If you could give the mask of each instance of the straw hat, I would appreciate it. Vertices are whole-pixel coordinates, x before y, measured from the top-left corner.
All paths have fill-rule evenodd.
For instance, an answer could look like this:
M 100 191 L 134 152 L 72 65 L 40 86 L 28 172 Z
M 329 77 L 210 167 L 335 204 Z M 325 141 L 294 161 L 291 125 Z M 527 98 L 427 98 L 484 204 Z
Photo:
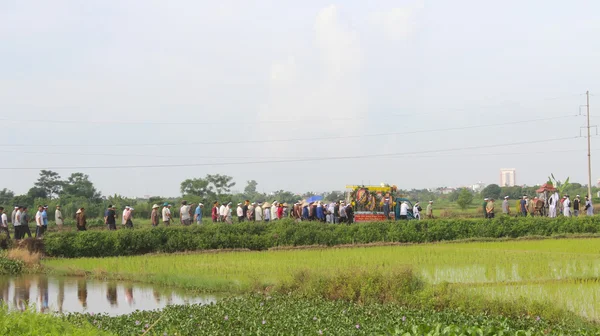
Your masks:
M 290 206 L 286 203 L 283 203 L 283 207 L 288 207 Z
M 152 206 L 152 210 L 153 209 L 159 208 L 159 205 L 155 204 Z
M 267 208 L 271 207 L 271 203 L 267 202 L 266 202 L 263 204 L 263 208 Z

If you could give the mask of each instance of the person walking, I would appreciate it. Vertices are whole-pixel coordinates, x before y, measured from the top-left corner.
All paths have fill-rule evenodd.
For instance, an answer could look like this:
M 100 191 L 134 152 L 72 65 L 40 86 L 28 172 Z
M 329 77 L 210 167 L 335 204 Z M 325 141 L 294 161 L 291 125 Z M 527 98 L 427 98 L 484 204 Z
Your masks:
M 28 213 L 28 209 L 25 205 L 21 208 L 20 221 L 22 233 L 20 238 L 23 239 L 27 234 L 28 238 L 32 238 L 32 235 L 29 226 L 29 222 L 31 221 L 30 217 Z
M 572 216 L 571 215 L 571 201 L 568 194 L 564 196 L 566 197 L 565 198 L 563 202 L 563 216 L 568 217 Z
M 17 240 L 21 239 L 22 235 L 21 220 L 21 212 L 22 208 L 18 205 L 15 214 L 15 218 L 13 219 L 14 235 L 15 240 Z
M 8 226 L 8 217 L 4 208 L 5 207 L 0 207 L 0 232 L 4 232 L 6 235 L 8 240 L 9 238 L 10 240 L 10 234 Z
M 277 208 L 276 211 L 277 215 L 277 219 L 279 220 L 283 219 L 283 216 L 284 208 L 282 203 L 279 203 Z
M 573 215 L 574 217 L 578 217 L 579 213 L 581 200 L 580 199 L 580 195 L 576 195 L 576 197 L 573 201 Z
M 303 203 L 302 206 L 302 216 L 301 214 L 302 221 L 308 221 L 309 219 L 309 204 L 305 203 Z
M 16 214 L 18 211 L 20 207 L 18 206 L 14 206 L 14 208 L 11 214 L 11 222 L 13 225 L 13 227 L 16 222 L 16 218 L 15 220 Z
M 243 217 L 249 221 L 253 222 L 256 220 L 255 217 L 255 209 L 258 203 L 254 202 L 250 204 L 249 204 L 246 212 Z
M 42 230 L 41 235 L 43 236 L 47 230 L 48 224 L 48 215 L 47 213 L 48 205 L 44 205 L 43 207 L 42 216 Z
M 486 210 L 488 220 L 489 219 L 493 219 L 495 215 L 495 211 L 494 200 L 492 197 L 487 203 Z
M 79 209 L 76 214 L 77 214 L 76 224 L 78 232 L 79 231 L 86 231 L 86 228 L 87 220 L 85 212 L 85 207 L 84 209 L 83 207 Z
M 127 212 L 126 214 L 125 223 L 125 227 L 131 229 L 133 229 L 134 225 L 133 224 L 133 214 L 134 208 L 130 207 Z
M 533 217 L 535 216 L 536 208 L 536 204 L 538 201 L 539 200 L 538 197 L 534 197 L 531 201 L 527 202 L 527 210 L 530 216 Z
M 324 222 L 325 222 L 325 213 L 324 208 L 321 201 L 320 200 L 317 204 L 316 211 L 316 216 L 319 221 Z
M 383 210 L 384 216 L 386 220 L 390 220 L 391 204 L 390 206 L 391 201 L 389 195 L 386 195 L 383 202 Z
M 556 218 L 557 213 L 556 208 L 557 210 L 557 205 L 560 199 L 559 198 L 558 192 L 556 192 L 550 196 L 548 201 L 549 207 L 549 217 L 552 218 Z
M 528 213 L 528 206 L 527 208 L 528 202 L 528 198 L 525 194 L 519 202 L 521 215 L 524 217 L 526 217 Z
M 42 233 L 43 227 L 42 229 L 43 223 L 42 213 L 43 211 L 43 207 L 42 205 L 38 205 L 38 210 L 35 215 L 36 228 L 35 237 L 37 239 L 41 239 Z
M 55 222 L 57 226 L 59 231 L 62 231 L 64 221 L 60 205 L 56 205 L 55 216 Z
M 163 205 L 162 214 L 162 219 L 163 223 L 165 226 L 169 226 L 171 221 L 172 221 L 172 215 L 170 209 L 171 205 L 170 204 L 165 202 Z
M 116 209 L 113 205 L 109 205 L 106 212 L 105 220 L 105 224 L 108 230 L 116 230 L 116 217 L 117 217 L 116 213 Z
M 254 208 L 254 220 L 257 222 L 261 222 L 263 219 L 263 215 L 264 215 L 262 207 L 262 203 L 257 203 L 257 204 Z
M 426 211 L 426 215 L 428 219 L 432 219 L 434 218 L 433 213 L 433 202 L 434 201 L 430 200 L 427 206 Z
M 482 206 L 483 210 L 484 218 L 488 218 L 487 205 L 489 200 L 488 198 L 484 198 L 484 202 L 483 200 Z
M 199 203 L 195 210 L 194 218 L 197 224 L 202 224 L 203 212 L 203 206 L 205 206 L 201 203 Z
M 245 220 L 246 218 L 250 219 L 248 213 L 250 206 L 250 200 L 246 199 L 244 202 L 243 206 L 241 208 L 242 212 L 240 222 Z M 238 213 L 238 217 L 240 217 L 240 216 Z
M 351 201 L 346 207 L 346 215 L 348 224 L 350 224 L 354 223 L 354 212 Z
M 341 202 L 340 205 L 340 210 L 339 208 L 340 214 L 340 224 L 342 223 L 346 223 L 347 221 L 346 205 L 345 202 Z
M 218 201 L 215 201 L 211 210 L 211 217 L 213 222 L 218 222 L 219 216 L 219 205 Z
M 152 207 L 152 210 L 150 218 L 152 227 L 157 227 L 159 224 L 159 219 L 160 215 L 158 211 L 159 207 L 160 208 L 158 204 L 154 204 Z
M 502 205 L 502 211 L 504 215 L 510 215 L 510 208 L 508 198 L 509 200 L 509 196 L 505 196 Z
M 233 203 L 229 202 L 225 210 L 225 222 L 229 224 L 232 224 L 232 204 Z
M 401 203 L 400 208 L 400 212 L 399 216 L 400 220 L 408 220 L 408 209 L 409 207 L 407 202 L 405 201 Z
M 220 222 L 224 222 L 226 221 L 227 211 L 227 205 L 222 203 L 219 209 L 219 220 Z
M 591 201 L 588 195 L 587 197 L 586 195 L 585 200 L 586 200 L 585 204 L 586 216 L 593 216 L 593 206 Z
M 242 207 L 242 203 L 238 203 L 237 206 L 236 213 L 237 211 L 238 222 L 243 222 L 244 220 L 244 212 Z M 247 205 L 246 208 L 247 210 Z
M 421 217 L 420 212 L 422 209 L 419 202 L 416 202 L 414 206 L 413 207 L 413 215 L 415 219 L 420 220 L 421 220 Z
M 278 203 L 275 199 L 275 201 L 273 201 L 272 206 L 270 210 L 271 210 L 271 215 L 270 217 L 272 221 L 274 221 L 278 219 L 277 216 Z
M 191 225 L 192 220 L 191 217 L 190 213 L 191 205 L 188 205 L 187 201 L 185 200 L 184 200 L 180 203 L 182 204 L 180 210 L 180 221 L 182 225 L 187 226 Z
M 263 213 L 264 211 L 264 220 L 265 222 L 269 222 L 271 217 L 271 211 L 270 206 L 267 201 L 267 203 L 264 204 L 263 209 L 264 207 Z

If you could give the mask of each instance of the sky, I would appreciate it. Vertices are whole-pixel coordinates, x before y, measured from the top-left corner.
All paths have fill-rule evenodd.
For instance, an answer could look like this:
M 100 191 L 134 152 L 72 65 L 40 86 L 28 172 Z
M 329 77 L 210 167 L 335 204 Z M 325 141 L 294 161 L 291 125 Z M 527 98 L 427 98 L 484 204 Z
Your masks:
M 289 190 L 293 192 L 343 190 L 346 185 L 390 183 L 402 189 L 465 186 L 478 182 L 499 183 L 501 168 L 515 168 L 517 184 L 543 184 L 551 172 L 558 178 L 587 183 L 587 166 L 585 117 L 586 91 L 590 91 L 591 125 L 600 121 L 600 79 L 599 1 L 491 1 L 460 0 L 450 1 L 400 0 L 360 1 L 280 0 L 66 1 L 0 0 L 0 186 L 23 194 L 33 185 L 41 169 L 51 169 L 66 177 L 74 172 L 85 172 L 104 195 L 145 196 L 177 196 L 181 181 L 216 173 L 233 176 L 236 190 L 243 190 L 247 180 L 257 180 L 259 191 Z M 592 138 L 592 183 L 600 179 L 600 140 Z

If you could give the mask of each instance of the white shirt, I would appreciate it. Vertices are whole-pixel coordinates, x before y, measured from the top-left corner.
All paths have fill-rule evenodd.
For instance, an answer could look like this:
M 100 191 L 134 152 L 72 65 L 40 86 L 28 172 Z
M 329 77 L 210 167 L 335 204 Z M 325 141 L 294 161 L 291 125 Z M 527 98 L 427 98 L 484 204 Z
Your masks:
M 243 208 L 240 206 L 238 206 L 236 212 L 237 210 L 237 215 L 238 217 L 242 217 L 243 215 Z
M 271 216 L 271 210 L 269 208 L 265 208 L 264 211 L 264 219 L 265 221 L 270 220 Z
M 123 225 L 126 224 L 126 215 L 128 211 L 128 209 L 124 209 L 122 215 L 122 223 Z
M 190 219 L 190 213 L 189 215 L 190 207 L 189 205 L 182 205 L 180 209 L 180 216 L 181 220 L 186 220 Z
M 35 217 L 37 227 L 38 226 L 42 226 L 43 224 L 42 212 L 41 211 L 37 211 Z
M 1 222 L 2 223 L 0 223 L 2 227 L 8 227 L 8 219 L 6 214 L 4 213 L 0 216 Z
M 418 205 L 415 205 L 413 208 L 413 215 L 419 215 L 419 213 L 420 213 L 418 209 Z
M 408 205 L 404 203 L 402 203 L 400 209 L 400 215 L 404 216 L 408 215 Z
M 55 221 L 57 225 L 62 225 L 63 223 L 62 215 L 61 211 L 57 209 L 55 212 Z
M 262 207 L 258 206 L 255 209 L 255 220 L 258 221 L 262 221 L 263 219 L 263 211 Z
M 277 217 L 277 205 L 276 207 L 274 203 L 273 206 L 272 205 L 270 212 L 271 210 L 270 219 L 276 219 Z
M 221 205 L 219 210 L 219 214 L 222 216 L 226 216 L 227 214 L 227 209 L 225 205 Z
M 15 215 L 15 219 L 13 223 L 13 226 L 20 226 L 21 224 L 20 219 L 21 215 L 21 211 L 19 210 L 18 210 Z
M 232 217 L 232 211 L 231 207 L 226 207 L 226 218 L 230 220 Z
M 162 212 L 162 218 L 164 222 L 170 221 L 170 217 L 171 213 L 169 208 L 167 207 L 163 207 Z

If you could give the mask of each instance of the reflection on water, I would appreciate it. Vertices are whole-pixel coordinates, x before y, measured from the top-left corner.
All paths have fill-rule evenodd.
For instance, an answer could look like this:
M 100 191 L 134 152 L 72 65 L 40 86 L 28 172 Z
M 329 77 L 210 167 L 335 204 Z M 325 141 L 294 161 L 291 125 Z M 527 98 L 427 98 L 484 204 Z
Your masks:
M 0 303 L 6 304 L 12 309 L 24 310 L 33 305 L 40 312 L 57 312 L 61 313 L 76 312 L 105 313 L 112 315 L 117 315 L 130 313 L 136 310 L 150 310 L 162 308 L 170 304 L 188 304 L 193 303 L 208 304 L 216 301 L 218 297 L 212 296 L 186 295 L 184 291 L 176 291 L 153 286 L 111 281 L 88 280 L 81 278 L 48 277 L 43 275 L 29 275 L 17 277 L 0 277 Z

